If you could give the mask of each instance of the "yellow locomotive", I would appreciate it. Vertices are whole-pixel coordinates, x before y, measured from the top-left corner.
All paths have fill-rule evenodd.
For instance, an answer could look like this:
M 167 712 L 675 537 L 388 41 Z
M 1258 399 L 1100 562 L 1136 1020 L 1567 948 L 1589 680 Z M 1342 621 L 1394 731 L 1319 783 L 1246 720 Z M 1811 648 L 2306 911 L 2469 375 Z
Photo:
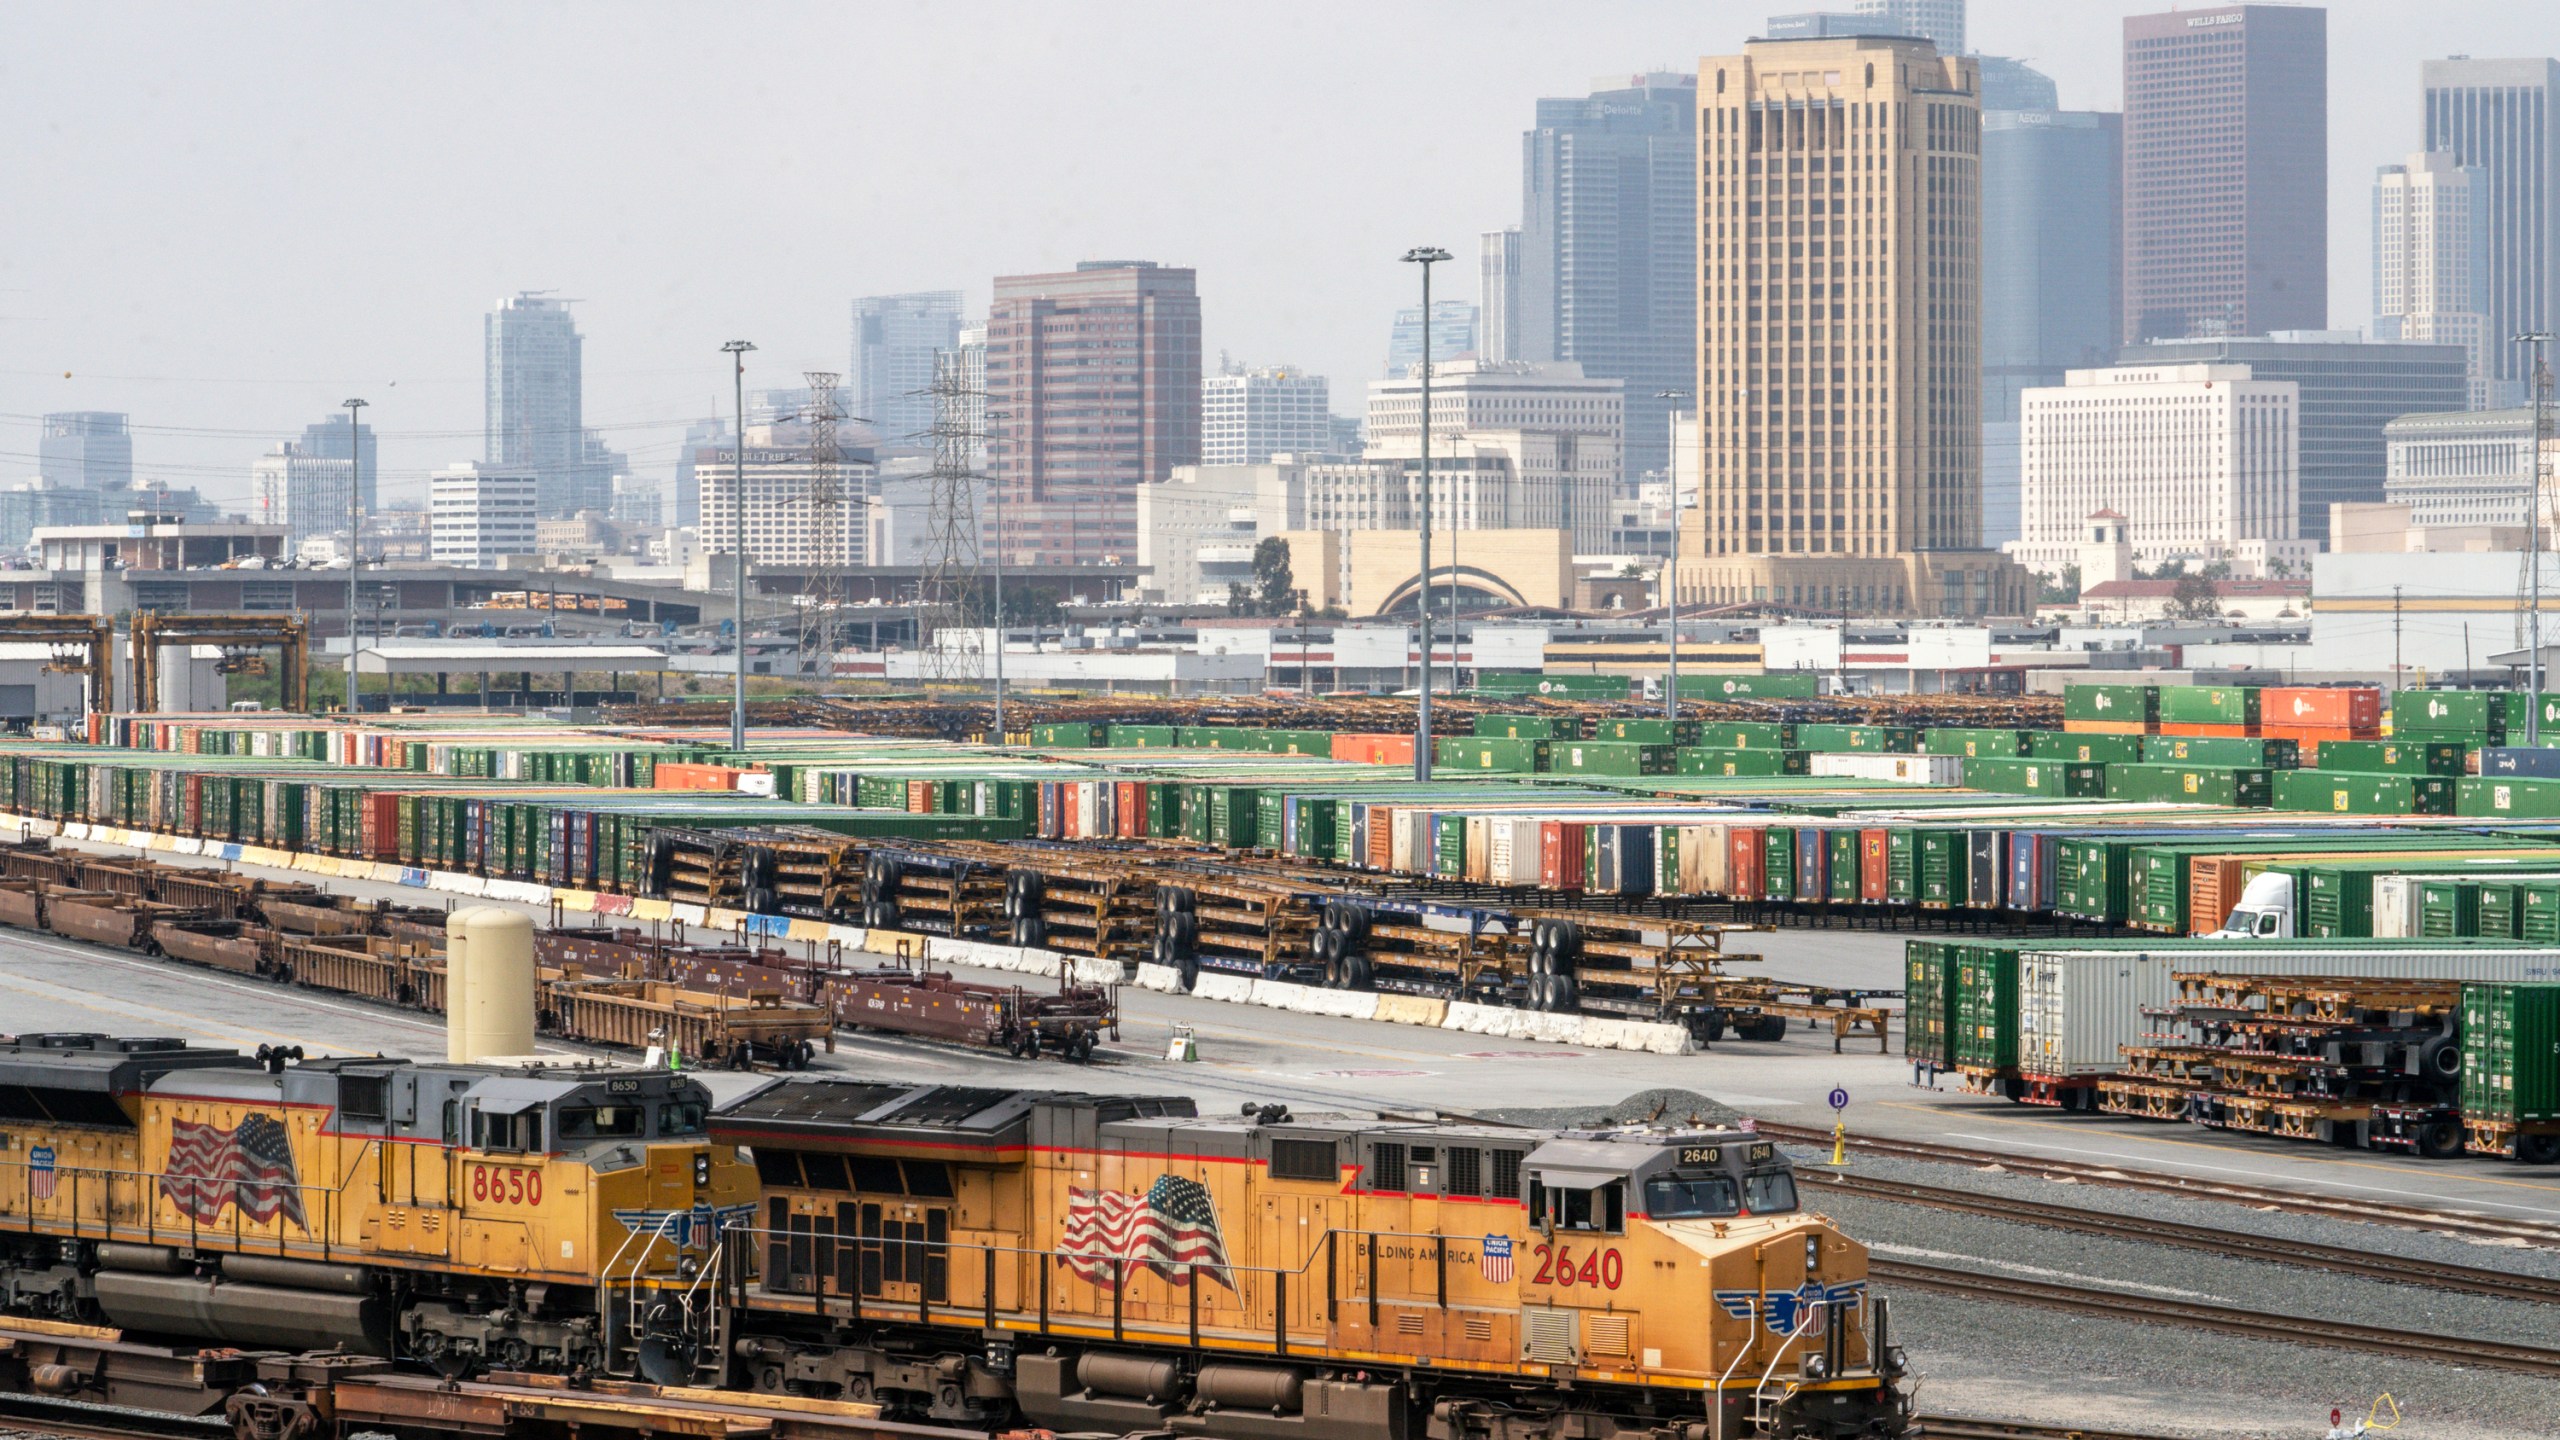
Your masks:
M 757 1220 L 726 1243 L 762 1253 L 731 1264 L 738 1382 L 760 1390 L 881 1401 L 902 1418 L 997 1424 L 1018 1416 L 1055 1431 L 1160 1432 L 1235 1440 L 1566 1440 L 1902 1435 L 1909 1419 L 1881 1300 L 1867 1293 L 1866 1249 L 1799 1205 L 1790 1164 L 1770 1143 L 1738 1130 L 1557 1131 L 1291 1116 L 1279 1106 L 1202 1119 L 1187 1100 L 802 1080 L 777 1082 L 720 1110 L 712 1134 L 752 1155 L 764 1188 Z
M 700 1379 L 699 1360 L 717 1366 L 717 1227 L 752 1217 L 755 1174 L 708 1133 L 709 1093 L 687 1075 L 587 1062 L 431 1064 L 381 1058 L 302 1061 L 298 1049 L 246 1055 L 171 1041 L 74 1034 L 26 1036 L 0 1046 L 0 1303 L 15 1312 L 242 1347 L 343 1347 L 459 1373 L 487 1366 L 640 1374 L 663 1381 Z

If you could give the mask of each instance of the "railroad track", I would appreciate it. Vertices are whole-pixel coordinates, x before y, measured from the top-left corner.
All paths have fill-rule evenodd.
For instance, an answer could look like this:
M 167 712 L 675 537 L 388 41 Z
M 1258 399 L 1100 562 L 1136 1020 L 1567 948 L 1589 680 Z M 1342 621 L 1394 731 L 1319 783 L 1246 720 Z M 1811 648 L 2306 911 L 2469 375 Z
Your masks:
M 0 1393 L 0 1429 L 27 1427 L 47 1437 L 79 1437 L 83 1440 L 226 1440 L 234 1434 L 231 1424 L 219 1415 L 196 1416 L 14 1393 Z
M 2467 1239 L 2524 1243 L 2560 1250 L 2560 1225 L 2357 1199 L 2352 1200 L 2160 1173 L 2137 1173 L 2120 1167 L 2043 1159 L 2034 1156 L 1894 1138 L 1852 1136 L 1848 1146 L 1867 1153 L 1977 1168 L 1995 1166 L 2018 1175 L 2250 1205 L 2257 1208 L 2448 1234 Z M 1829 1130 L 1761 1122 L 1757 1131 L 1786 1144 L 1828 1148 L 1833 1139 Z
M 2560 1350 L 2468 1337 L 2446 1336 L 2257 1311 L 2173 1297 L 2144 1295 L 1879 1258 L 1870 1260 L 1870 1278 L 2003 1305 L 2027 1304 L 2066 1312 L 2386 1356 L 2560 1379 Z
M 2172 1437 L 2145 1432 L 2130 1432 L 2095 1429 L 2083 1426 L 1962 1417 L 1918 1416 L 1926 1440 L 2178 1440 Z
M 1804 1188 L 1891 1200 L 2071 1232 L 2185 1248 L 2228 1257 L 2317 1269 L 2382 1281 L 2545 1304 L 2560 1304 L 2560 1282 L 2485 1268 L 2380 1254 L 2354 1247 L 2293 1240 L 2172 1221 L 1985 1194 L 1978 1192 L 1809 1168 L 1797 1171 Z

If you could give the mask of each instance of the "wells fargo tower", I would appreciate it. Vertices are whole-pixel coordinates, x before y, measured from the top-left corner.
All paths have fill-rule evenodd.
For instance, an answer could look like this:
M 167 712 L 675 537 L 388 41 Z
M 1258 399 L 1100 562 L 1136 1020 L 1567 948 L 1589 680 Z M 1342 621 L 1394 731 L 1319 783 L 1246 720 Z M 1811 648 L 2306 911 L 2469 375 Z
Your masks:
M 1782 604 L 1815 612 L 1947 616 L 2025 613 L 2030 581 L 2014 563 L 1980 548 L 1980 111 L 1976 63 L 1913 38 L 1863 37 L 1749 42 L 1743 54 L 1701 61 L 1697 385 L 1700 503 L 1696 524 L 1684 524 L 1679 579 L 1684 604 Z

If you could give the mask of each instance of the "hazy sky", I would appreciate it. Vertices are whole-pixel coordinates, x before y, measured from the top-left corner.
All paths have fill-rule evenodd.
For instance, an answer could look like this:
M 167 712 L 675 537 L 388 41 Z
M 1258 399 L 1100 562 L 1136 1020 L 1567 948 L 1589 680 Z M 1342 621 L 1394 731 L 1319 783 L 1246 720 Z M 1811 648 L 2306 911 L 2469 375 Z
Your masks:
M 37 413 L 65 408 L 131 411 L 138 473 L 240 502 L 254 456 L 356 394 L 383 435 L 386 494 L 422 499 L 428 471 L 481 453 L 481 316 L 504 293 L 542 288 L 575 298 L 586 345 L 586 416 L 649 473 L 669 474 L 683 422 L 729 406 L 723 340 L 755 341 L 748 384 L 796 384 L 803 369 L 846 370 L 851 296 L 957 287 L 982 311 L 994 274 L 1069 267 L 1081 257 L 1150 258 L 1199 270 L 1207 356 L 1306 366 L 1332 378 L 1335 411 L 1354 414 L 1416 275 L 1394 257 L 1416 243 L 1448 247 L 1447 292 L 1471 296 L 1476 234 L 1519 219 L 1519 138 L 1538 96 L 1584 94 L 1594 76 L 1685 68 L 1756 33 L 1766 14 L 1833 4 L 1306 0 L 1285 7 L 1149 3 L 585 3 L 284 5 L 15 0 L 0 9 L 0 111 L 9 195 L 0 216 L 0 484 L 34 474 Z M 2419 143 L 2418 64 L 2426 56 L 2560 53 L 2560 7 L 2547 0 L 2336 0 L 2329 16 L 2331 319 L 2342 328 L 2367 319 L 2370 178 Z M 2121 16 L 2162 7 L 2123 0 L 1973 0 L 1972 48 L 2025 58 L 2057 78 L 2066 108 L 2118 107 Z

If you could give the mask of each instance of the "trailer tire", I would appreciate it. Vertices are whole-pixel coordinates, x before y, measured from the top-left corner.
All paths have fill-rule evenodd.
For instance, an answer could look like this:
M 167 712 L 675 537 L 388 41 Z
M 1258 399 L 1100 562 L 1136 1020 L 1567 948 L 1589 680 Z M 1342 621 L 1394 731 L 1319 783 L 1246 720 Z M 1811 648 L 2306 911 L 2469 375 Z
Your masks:
M 1018 1028 L 1008 1031 L 1004 1039 L 1004 1048 L 1011 1057 L 1018 1060 L 1025 1056 L 1025 1048 L 1023 1032 Z
M 1344 965 L 1348 989 L 1359 991 L 1368 991 L 1374 988 L 1374 976 L 1369 958 L 1366 954 L 1355 951 L 1345 956 Z
M 1182 990 L 1187 993 L 1195 988 L 1199 973 L 1197 956 L 1185 953 L 1174 962 Z
M 2445 1080 L 2458 1079 L 2463 1065 L 2462 1049 L 2458 1039 L 2449 1035 L 2428 1040 L 2421 1048 L 2418 1056 L 2421 1073 L 2432 1077 Z
M 1711 1012 L 1703 1025 L 1703 1034 L 1706 1043 L 1712 1044 L 1723 1040 L 1727 1032 L 1727 1025 L 1722 1012 Z
M 878 903 L 878 919 L 870 928 L 893 931 L 899 929 L 902 918 L 896 901 L 884 900 Z
M 2415 1136 L 2417 1153 L 2424 1158 L 2439 1159 L 2458 1157 L 2463 1154 L 2463 1131 L 2459 1120 L 2442 1120 L 2419 1125 Z
M 2540 1165 L 2560 1164 L 2560 1134 L 2519 1134 L 2516 1143 L 2516 1159 L 2522 1163 Z

